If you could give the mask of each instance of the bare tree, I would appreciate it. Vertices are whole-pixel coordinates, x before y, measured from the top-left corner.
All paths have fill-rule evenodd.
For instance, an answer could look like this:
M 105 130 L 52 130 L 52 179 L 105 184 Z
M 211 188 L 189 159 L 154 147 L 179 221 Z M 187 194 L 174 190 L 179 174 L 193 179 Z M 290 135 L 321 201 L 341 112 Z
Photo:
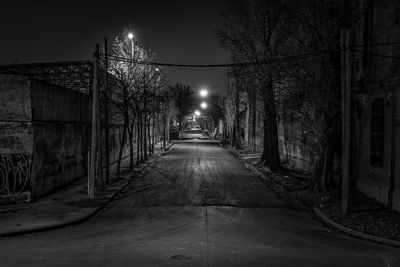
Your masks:
M 313 182 L 310 189 L 321 191 L 329 191 L 335 183 L 333 178 L 334 161 L 338 163 L 341 151 L 341 132 L 340 121 L 341 117 L 340 88 L 340 37 L 339 33 L 341 28 L 349 28 L 359 20 L 361 14 L 356 14 L 356 9 L 353 2 L 321 0 L 323 1 L 303 0 L 299 1 L 286 1 L 284 7 L 291 19 L 286 21 L 282 28 L 288 37 L 286 49 L 299 54 L 307 50 L 324 52 L 323 55 L 285 64 L 285 70 L 282 76 L 291 86 L 285 87 L 288 93 L 283 101 L 287 102 L 285 106 L 301 124 L 302 134 L 299 139 L 313 151 L 315 160 L 314 165 Z
M 280 24 L 283 12 L 280 1 L 264 1 L 260 0 L 244 1 L 239 1 L 235 0 L 229 2 L 226 18 L 227 21 L 226 30 L 218 33 L 221 45 L 231 50 L 233 63 L 238 63 L 244 61 L 252 61 L 256 62 L 273 60 L 279 57 L 279 50 L 284 42 L 280 33 Z M 249 85 L 261 96 L 264 106 L 264 146 L 262 158 L 267 166 L 274 170 L 279 169 L 280 165 L 277 126 L 277 117 L 274 88 L 276 82 L 279 78 L 280 69 L 279 66 L 268 66 L 257 64 L 244 69 L 242 68 L 233 70 L 234 79 L 236 80 L 236 90 L 242 91 L 249 90 Z M 236 100 L 236 106 L 239 104 Z
M 177 83 L 179 84 L 170 87 L 171 93 L 173 97 L 176 110 L 177 114 L 177 120 L 179 124 L 178 127 L 179 131 L 181 130 L 182 124 L 185 117 L 186 116 L 190 113 L 194 111 L 194 93 L 189 86 Z

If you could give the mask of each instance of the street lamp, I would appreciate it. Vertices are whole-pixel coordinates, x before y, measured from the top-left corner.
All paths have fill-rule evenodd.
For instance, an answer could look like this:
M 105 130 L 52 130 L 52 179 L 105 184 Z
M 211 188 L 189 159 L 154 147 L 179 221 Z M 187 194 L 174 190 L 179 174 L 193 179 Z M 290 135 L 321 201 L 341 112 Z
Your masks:
M 201 106 L 202 109 L 206 109 L 207 107 L 207 103 L 203 102 L 202 102 L 200 106 Z
M 205 89 L 201 89 L 199 93 L 201 97 L 206 97 L 208 95 L 208 91 Z
M 128 37 L 131 41 L 132 48 L 131 52 L 132 58 L 133 61 L 134 53 L 134 45 L 133 40 L 134 36 L 133 33 L 128 33 Z
M 155 91 L 157 86 L 158 86 L 159 77 L 160 73 L 160 69 L 157 67 L 155 68 L 155 72 L 156 78 L 154 79 L 153 92 L 153 105 L 154 105 L 152 113 L 152 138 L 151 151 L 154 155 L 155 137 L 155 113 L 156 99 L 155 95 L 156 95 Z

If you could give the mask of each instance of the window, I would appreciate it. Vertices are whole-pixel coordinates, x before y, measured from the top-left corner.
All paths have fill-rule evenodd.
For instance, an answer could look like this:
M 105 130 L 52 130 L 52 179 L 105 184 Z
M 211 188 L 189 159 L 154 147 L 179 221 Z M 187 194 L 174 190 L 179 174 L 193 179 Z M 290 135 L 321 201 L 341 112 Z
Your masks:
M 378 99 L 374 99 L 371 105 L 371 119 L 370 154 L 370 164 L 379 167 L 383 167 L 383 157 L 384 135 L 384 101 L 383 97 Z

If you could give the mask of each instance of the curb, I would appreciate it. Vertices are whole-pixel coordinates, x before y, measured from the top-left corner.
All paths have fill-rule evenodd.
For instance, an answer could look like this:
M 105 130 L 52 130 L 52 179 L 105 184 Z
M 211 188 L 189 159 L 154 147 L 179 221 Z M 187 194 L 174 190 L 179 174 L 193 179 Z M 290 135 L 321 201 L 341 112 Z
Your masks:
M 133 180 L 128 180 L 125 184 L 108 198 L 98 207 L 87 213 L 75 218 L 63 221 L 64 222 L 50 224 L 42 226 L 33 227 L 29 229 L 22 230 L 9 232 L 0 232 L 0 238 L 12 237 L 30 234 L 42 232 L 45 232 L 62 228 L 69 226 L 73 226 L 86 221 L 93 217 L 102 210 L 117 197 L 119 193 L 123 191 Z M 167 150 L 154 158 L 145 165 L 141 171 L 144 175 L 145 170 L 155 162 L 159 158 L 168 152 L 172 148 L 173 144 L 171 144 L 167 149 Z
M 88 213 L 73 219 L 66 220 L 60 223 L 55 223 L 42 226 L 34 227 L 27 229 L 23 230 L 4 233 L 0 233 L 0 238 L 7 237 L 11 237 L 30 234 L 49 231 L 74 225 L 81 223 L 90 219 L 96 215 L 99 212 L 107 205 L 114 200 L 114 198 L 129 184 L 129 180 L 118 190 L 109 198 L 98 207 L 92 211 Z
M 290 196 L 280 193 L 276 187 L 281 186 L 280 184 L 279 184 L 274 180 L 265 176 L 264 174 L 251 164 L 247 163 L 245 159 L 241 158 L 239 154 L 229 150 L 225 148 L 226 151 L 244 165 L 246 169 L 247 169 L 260 179 L 265 183 L 266 183 L 268 187 L 277 197 L 285 202 L 292 208 L 297 210 L 301 210 L 305 212 L 309 212 L 300 206 L 291 199 Z
M 334 228 L 335 228 L 340 231 L 353 236 L 371 241 L 382 244 L 395 247 L 400 248 L 400 241 L 385 238 L 368 234 L 347 228 L 335 222 L 325 215 L 318 207 L 314 206 L 313 210 L 317 218 L 325 224 Z
M 311 211 L 305 210 L 299 206 L 288 196 L 283 198 L 272 188 L 270 189 L 282 199 L 287 202 L 294 208 L 300 209 L 310 214 L 324 224 L 338 230 L 343 233 L 347 234 L 355 238 L 363 239 L 371 242 L 378 243 L 384 245 L 393 247 L 400 248 L 400 241 L 385 238 L 364 233 L 354 230 L 345 227 L 335 222 L 326 216 L 318 207 L 314 206 Z M 264 180 L 267 180 L 276 185 L 276 182 L 268 178 L 252 166 L 248 164 L 245 160 L 241 158 L 239 154 L 232 151 L 226 150 L 227 152 L 239 160 L 245 167 Z

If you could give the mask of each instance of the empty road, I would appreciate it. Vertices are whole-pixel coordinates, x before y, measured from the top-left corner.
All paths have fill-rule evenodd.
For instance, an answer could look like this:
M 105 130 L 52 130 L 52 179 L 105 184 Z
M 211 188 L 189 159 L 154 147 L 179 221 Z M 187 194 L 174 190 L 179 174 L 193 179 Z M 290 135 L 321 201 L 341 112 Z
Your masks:
M 330 232 L 308 214 L 291 208 L 277 197 L 266 185 L 263 181 L 255 176 L 238 161 L 222 148 L 214 144 L 183 143 L 176 145 L 165 155 L 136 183 L 122 193 L 120 197 L 91 220 L 75 226 L 37 234 L 4 239 L 0 239 L 0 266 L 182 266 L 400 266 L 400 250 L 379 245 Z

